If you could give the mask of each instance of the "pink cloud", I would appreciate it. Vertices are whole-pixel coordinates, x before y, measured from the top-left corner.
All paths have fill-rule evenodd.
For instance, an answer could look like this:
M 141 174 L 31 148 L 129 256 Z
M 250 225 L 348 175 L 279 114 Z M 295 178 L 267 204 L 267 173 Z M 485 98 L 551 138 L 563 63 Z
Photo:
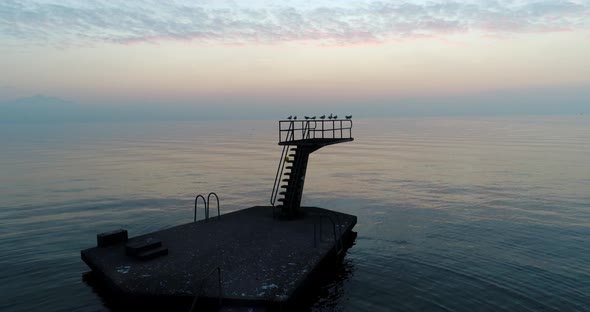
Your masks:
M 405 1 L 384 2 L 373 1 L 345 6 L 330 2 L 306 7 L 288 6 L 281 2 L 265 7 L 249 7 L 245 5 L 226 5 L 216 2 L 216 6 L 205 3 L 185 4 L 133 1 L 120 2 L 52 4 L 38 0 L 5 0 L 0 3 L 0 39 L 4 37 L 39 44 L 74 44 L 100 42 L 110 42 L 129 44 L 140 42 L 181 41 L 196 41 L 229 44 L 274 44 L 282 42 L 315 42 L 319 45 L 341 45 L 372 44 L 412 38 L 435 38 L 457 33 L 482 32 L 487 36 L 499 37 L 513 33 L 540 33 L 585 30 L 590 30 L 590 3 L 570 1 L 555 1 L 549 0 L 514 2 L 489 1 L 483 2 L 452 2 L 436 0 L 422 4 Z

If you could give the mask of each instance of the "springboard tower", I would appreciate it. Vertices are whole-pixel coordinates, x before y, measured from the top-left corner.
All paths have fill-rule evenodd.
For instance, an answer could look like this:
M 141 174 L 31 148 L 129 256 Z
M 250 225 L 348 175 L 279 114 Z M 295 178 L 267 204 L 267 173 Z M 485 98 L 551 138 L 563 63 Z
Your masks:
M 85 278 L 108 305 L 125 310 L 163 310 L 194 311 L 211 310 L 234 311 L 305 311 L 305 301 L 319 291 L 317 280 L 323 278 L 326 271 L 338 264 L 356 237 L 353 229 L 358 219 L 352 215 L 317 207 L 301 207 L 301 199 L 309 155 L 323 146 L 351 141 L 352 121 L 333 119 L 326 120 L 279 121 L 279 143 L 283 148 L 271 199 L 272 206 L 254 206 L 221 215 L 218 195 L 212 192 L 206 197 L 199 195 L 195 198 L 194 214 L 187 213 L 190 222 L 131 237 L 125 228 L 97 234 L 97 246 L 81 250 L 81 258 L 92 270 Z M 209 218 L 210 199 L 217 207 L 217 216 Z M 197 218 L 197 209 L 202 202 L 204 214 L 199 213 L 202 219 Z
M 273 215 L 291 218 L 296 217 L 301 213 L 300 208 L 308 162 L 310 154 L 325 146 L 352 141 L 352 119 L 331 119 L 314 120 L 279 120 L 279 143 L 283 148 L 276 174 L 270 201 L 273 208 Z M 274 208 L 279 209 L 278 215 Z

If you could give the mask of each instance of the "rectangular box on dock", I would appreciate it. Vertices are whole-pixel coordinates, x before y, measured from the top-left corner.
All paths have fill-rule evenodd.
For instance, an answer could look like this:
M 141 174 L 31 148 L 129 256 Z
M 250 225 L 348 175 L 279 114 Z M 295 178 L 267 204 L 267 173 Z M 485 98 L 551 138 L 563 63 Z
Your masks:
M 123 229 L 119 229 L 113 231 L 97 234 L 97 246 L 100 247 L 104 247 L 127 241 L 128 239 L 128 234 L 127 230 Z

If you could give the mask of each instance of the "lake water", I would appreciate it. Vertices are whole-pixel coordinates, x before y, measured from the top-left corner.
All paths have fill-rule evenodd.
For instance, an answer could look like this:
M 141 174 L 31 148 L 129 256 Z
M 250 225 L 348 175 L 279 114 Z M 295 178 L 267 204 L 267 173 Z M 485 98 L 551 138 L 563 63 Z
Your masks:
M 326 147 L 311 155 L 302 203 L 358 215 L 356 244 L 347 252 L 339 277 L 327 282 L 313 304 L 313 310 L 367 311 L 590 311 L 590 117 L 586 116 L 559 117 L 433 118 L 354 120 L 354 142 Z M 82 280 L 83 273 L 90 270 L 80 259 L 79 250 L 94 246 L 97 233 L 125 227 L 132 236 L 192 221 L 194 195 L 215 192 L 220 196 L 222 213 L 268 203 L 280 151 L 276 121 L 199 122 L 109 123 L 25 125 L 0 125 L 0 311 L 102 311 L 108 309 L 98 295 Z

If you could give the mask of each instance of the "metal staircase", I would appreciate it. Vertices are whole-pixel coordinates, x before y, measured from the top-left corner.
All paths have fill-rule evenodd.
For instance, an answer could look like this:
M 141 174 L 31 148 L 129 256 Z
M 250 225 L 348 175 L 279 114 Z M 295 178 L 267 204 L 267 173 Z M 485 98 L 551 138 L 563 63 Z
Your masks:
M 279 143 L 283 148 L 276 174 L 270 201 L 273 208 L 273 216 L 294 217 L 299 214 L 307 166 L 310 154 L 322 147 L 334 144 L 353 141 L 352 134 L 352 119 L 329 119 L 327 120 L 279 120 Z

